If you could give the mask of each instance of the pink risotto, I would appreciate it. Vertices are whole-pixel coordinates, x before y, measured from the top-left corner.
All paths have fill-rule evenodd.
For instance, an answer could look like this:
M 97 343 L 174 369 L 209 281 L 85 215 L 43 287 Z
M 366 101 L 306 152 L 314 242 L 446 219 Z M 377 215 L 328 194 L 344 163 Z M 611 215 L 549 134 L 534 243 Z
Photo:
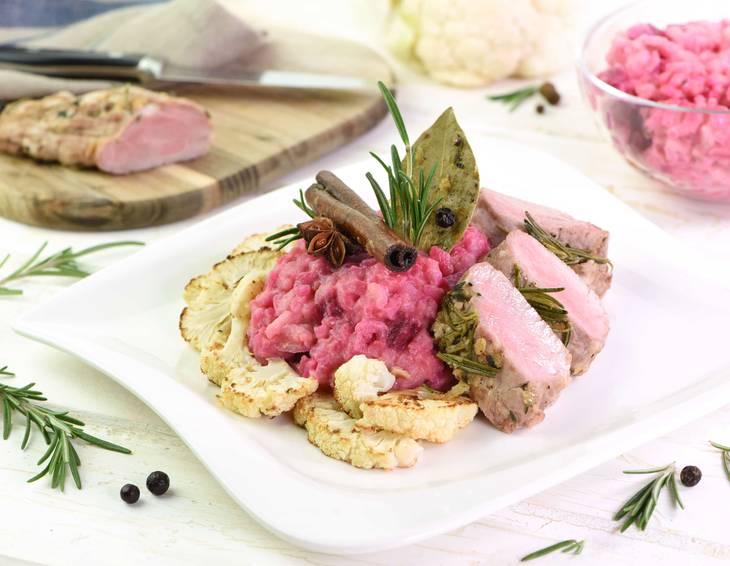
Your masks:
M 602 80 L 623 91 L 644 99 L 676 106 L 707 110 L 730 110 L 730 20 L 718 22 L 697 21 L 659 29 L 649 24 L 637 25 L 617 35 L 607 55 L 608 68 L 599 75 Z M 619 148 L 629 153 L 637 162 L 680 188 L 706 198 L 730 198 L 730 114 L 713 114 L 631 106 L 627 103 L 619 103 L 613 110 L 609 123 Z
M 301 242 L 280 259 L 268 278 L 264 289 L 251 304 L 252 311 L 249 332 L 249 348 L 260 361 L 275 357 L 287 359 L 301 375 L 316 378 L 324 385 L 330 385 L 335 369 L 355 355 L 361 354 L 384 361 L 397 377 L 396 389 L 414 388 L 424 383 L 438 389 L 445 389 L 454 381 L 449 369 L 436 357 L 432 339 L 429 332 L 444 294 L 468 268 L 490 250 L 487 238 L 477 228 L 469 227 L 461 242 L 448 253 L 434 247 L 428 255 L 421 254 L 413 267 L 405 273 L 394 273 L 372 258 L 363 256 L 351 260 L 336 270 L 324 258 L 307 255 Z

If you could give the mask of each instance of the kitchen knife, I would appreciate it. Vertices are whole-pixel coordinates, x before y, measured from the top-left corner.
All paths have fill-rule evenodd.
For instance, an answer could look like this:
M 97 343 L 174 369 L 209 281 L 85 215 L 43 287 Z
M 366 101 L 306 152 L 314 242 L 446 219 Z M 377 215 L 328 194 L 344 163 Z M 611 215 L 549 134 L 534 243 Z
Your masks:
M 209 69 L 191 68 L 169 64 L 161 59 L 139 54 L 30 48 L 10 46 L 0 46 L 0 68 L 55 77 L 79 79 L 103 79 L 119 81 L 187 83 L 264 88 L 372 92 L 377 90 L 374 81 L 357 77 L 279 70 L 236 70 L 230 67 L 224 67 Z

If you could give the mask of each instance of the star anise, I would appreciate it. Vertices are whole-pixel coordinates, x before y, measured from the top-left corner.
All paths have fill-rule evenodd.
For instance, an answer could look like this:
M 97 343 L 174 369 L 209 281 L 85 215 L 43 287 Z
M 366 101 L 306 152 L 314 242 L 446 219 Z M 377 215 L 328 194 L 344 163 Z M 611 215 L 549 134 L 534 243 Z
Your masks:
M 333 266 L 338 267 L 342 265 L 347 254 L 347 238 L 342 233 L 338 231 L 331 219 L 324 217 L 317 217 L 312 220 L 297 225 L 305 241 L 308 253 L 315 256 L 323 256 L 327 258 Z

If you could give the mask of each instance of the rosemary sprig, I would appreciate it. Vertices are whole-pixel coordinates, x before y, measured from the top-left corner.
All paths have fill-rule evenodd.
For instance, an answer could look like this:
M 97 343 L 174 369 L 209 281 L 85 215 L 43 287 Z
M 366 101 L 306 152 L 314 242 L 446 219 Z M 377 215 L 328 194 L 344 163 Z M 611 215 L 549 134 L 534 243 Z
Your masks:
M 510 106 L 510 112 L 513 112 L 527 100 L 533 97 L 539 90 L 539 86 L 529 86 L 509 92 L 497 95 L 492 95 L 487 97 L 489 100 L 506 104 Z
M 723 445 L 712 441 L 709 441 L 711 445 L 721 451 L 722 465 L 728 480 L 730 480 L 730 446 Z
M 525 214 L 524 227 L 526 232 L 537 240 L 545 247 L 552 252 L 567 265 L 577 265 L 591 260 L 601 264 L 611 264 L 609 259 L 594 255 L 587 250 L 572 247 L 557 240 L 554 236 L 543 229 L 534 219 L 527 210 Z
M 547 103 L 553 106 L 557 105 L 560 101 L 561 97 L 554 85 L 549 82 L 545 82 L 537 86 L 529 86 L 510 92 L 499 95 L 494 95 L 486 97 L 490 100 L 510 105 L 510 112 L 514 112 L 522 103 L 539 93 Z M 538 113 L 544 113 L 544 107 L 538 106 Z
M 0 398 L 3 410 L 3 439 L 8 439 L 12 431 L 12 413 L 16 411 L 25 417 L 25 431 L 21 444 L 21 451 L 27 447 L 34 427 L 40 432 L 48 446 L 47 450 L 37 463 L 40 466 L 46 464 L 40 472 L 27 481 L 34 482 L 47 475 L 51 477 L 51 487 L 63 490 L 69 472 L 78 490 L 82 488 L 79 469 L 81 462 L 72 441 L 78 439 L 107 450 L 128 454 L 132 454 L 129 449 L 98 438 L 85 432 L 83 422 L 69 415 L 67 411 L 58 411 L 47 408 L 39 403 L 47 400 L 42 393 L 34 389 L 35 383 L 31 383 L 19 388 L 0 383 Z M 6 366 L 0 369 L 0 376 L 13 376 Z
M 302 238 L 303 236 L 299 228 L 295 226 L 281 231 L 271 235 L 266 238 L 265 241 L 272 241 L 279 251 L 292 242 Z M 315 218 L 315 211 L 309 207 L 306 203 L 302 189 L 300 189 L 298 198 L 293 199 L 293 203 L 301 210 L 311 218 Z
M 531 553 L 521 558 L 521 562 L 529 561 L 541 557 L 559 550 L 563 553 L 570 553 L 577 555 L 583 551 L 585 543 L 585 540 L 578 541 L 574 539 L 569 539 L 554 544 Z
M 614 520 L 618 521 L 626 518 L 619 532 L 624 532 L 633 524 L 640 530 L 644 531 L 656 507 L 661 490 L 667 485 L 673 505 L 685 509 L 679 495 L 676 482 L 676 471 L 674 462 L 664 467 L 645 470 L 638 470 L 624 471 L 625 474 L 656 474 L 658 475 L 630 498 L 614 516 Z
M 41 259 L 39 259 L 49 243 L 45 241 L 28 260 L 7 276 L 0 278 L 0 295 L 11 296 L 23 295 L 23 291 L 19 289 L 6 287 L 7 283 L 30 277 L 41 276 L 56 276 L 76 278 L 83 278 L 91 274 L 80 267 L 77 261 L 81 257 L 115 247 L 145 245 L 141 242 L 131 241 L 120 241 L 92 246 L 76 252 L 70 247 Z M 5 265 L 9 258 L 9 253 L 0 263 L 0 270 Z
M 515 265 L 513 276 L 513 283 L 515 287 L 524 296 L 527 301 L 541 317 L 555 332 L 559 334 L 564 345 L 568 346 L 572 337 L 572 327 L 568 318 L 568 312 L 560 301 L 550 294 L 564 291 L 564 288 L 540 288 L 523 282 L 520 269 Z
M 370 172 L 365 175 L 376 196 L 385 224 L 414 246 L 418 246 L 426 224 L 442 199 L 429 203 L 429 197 L 436 169 L 435 162 L 427 174 L 422 168 L 416 171 L 414 154 L 403 118 L 393 95 L 386 85 L 379 80 L 378 85 L 405 148 L 405 170 L 396 146 L 391 145 L 390 165 L 372 151 L 371 154 L 386 172 L 388 177 L 388 194 L 386 194 Z

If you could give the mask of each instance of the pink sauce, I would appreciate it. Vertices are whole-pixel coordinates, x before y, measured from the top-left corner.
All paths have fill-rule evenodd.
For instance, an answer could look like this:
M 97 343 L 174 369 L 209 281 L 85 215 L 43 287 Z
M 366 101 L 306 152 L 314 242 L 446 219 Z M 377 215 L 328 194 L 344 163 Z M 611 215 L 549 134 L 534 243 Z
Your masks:
M 436 357 L 429 329 L 435 318 L 443 295 L 477 260 L 489 251 L 487 237 L 471 226 L 462 239 L 449 253 L 433 247 L 428 256 L 421 254 L 413 268 L 405 273 L 393 273 L 369 256 L 352 259 L 339 269 L 333 269 L 326 260 L 307 255 L 301 243 L 280 259 L 268 278 L 265 288 L 252 303 L 251 324 L 249 330 L 249 348 L 260 361 L 276 357 L 287 359 L 301 375 L 316 378 L 324 385 L 329 385 L 336 369 L 357 353 L 383 360 L 397 376 L 396 389 L 414 388 L 424 383 L 440 390 L 452 384 L 453 378 L 447 367 Z
M 647 24 L 637 25 L 616 36 L 607 56 L 608 68 L 599 75 L 602 80 L 627 93 L 652 101 L 696 109 L 730 110 L 730 19 L 719 22 L 698 21 L 659 29 Z M 642 165 L 679 188 L 708 199 L 730 199 L 730 115 L 683 112 L 631 106 L 627 103 L 618 103 L 608 119 L 616 143 Z

